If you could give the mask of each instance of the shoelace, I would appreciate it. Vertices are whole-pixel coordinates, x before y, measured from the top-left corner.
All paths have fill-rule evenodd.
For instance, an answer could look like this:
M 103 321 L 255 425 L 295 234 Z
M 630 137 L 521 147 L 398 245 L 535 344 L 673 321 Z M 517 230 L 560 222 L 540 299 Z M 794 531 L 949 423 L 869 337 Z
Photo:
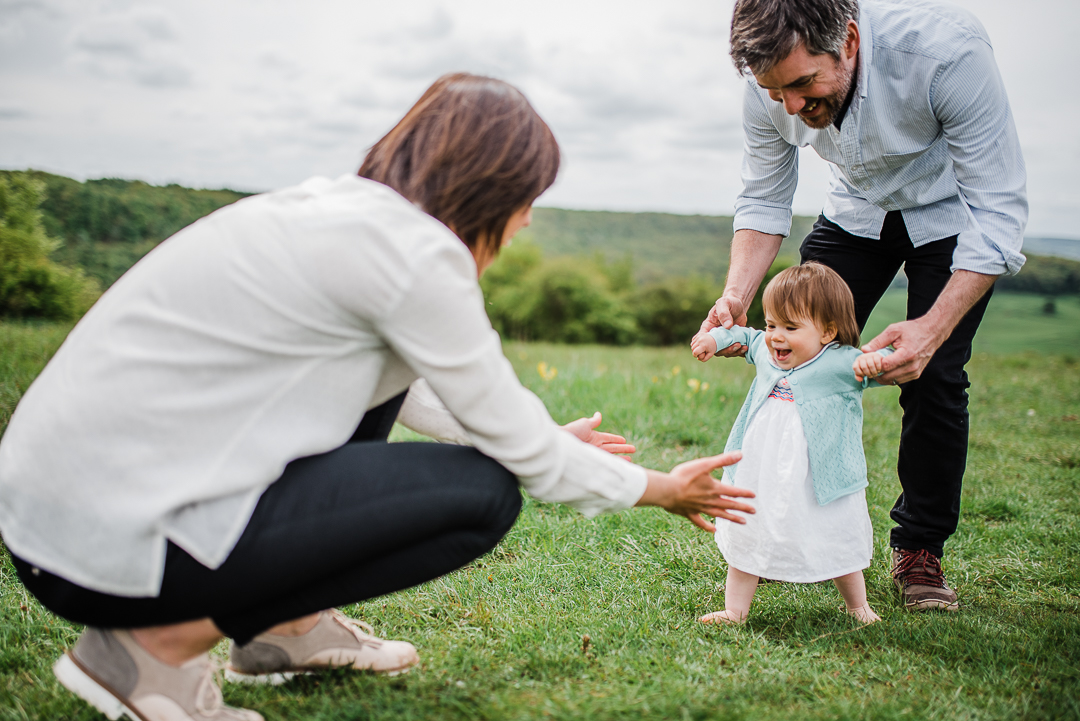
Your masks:
M 196 688 L 195 707 L 198 712 L 208 716 L 220 710 L 223 706 L 223 697 L 220 689 L 216 681 L 216 676 L 221 666 L 214 658 L 207 658 L 202 675 Z
M 330 609 L 329 613 L 332 619 L 348 631 L 363 645 L 369 645 L 376 649 L 381 646 L 381 639 L 373 635 L 373 628 L 365 622 L 347 617 L 343 613 L 336 609 Z
M 926 585 L 945 589 L 946 586 L 939 559 L 924 548 L 917 551 L 900 550 L 900 559 L 893 571 L 894 577 L 910 585 Z
M 213 715 L 223 714 L 220 718 L 241 721 L 249 718 L 248 712 L 230 707 L 225 706 L 218 677 L 223 668 L 220 661 L 212 657 L 208 657 L 196 689 L 195 700 L 195 709 L 199 714 L 209 717 Z

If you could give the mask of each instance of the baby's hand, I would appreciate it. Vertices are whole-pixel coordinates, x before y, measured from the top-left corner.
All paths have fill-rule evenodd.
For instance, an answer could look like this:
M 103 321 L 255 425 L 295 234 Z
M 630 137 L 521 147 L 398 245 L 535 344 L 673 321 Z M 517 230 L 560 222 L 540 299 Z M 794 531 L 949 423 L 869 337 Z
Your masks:
M 716 342 L 707 332 L 700 332 L 692 339 L 691 346 L 693 355 L 700 361 L 704 362 L 710 359 L 717 351 Z
M 871 353 L 866 353 L 856 358 L 853 364 L 853 369 L 856 379 L 861 382 L 866 378 L 874 378 L 882 374 L 883 370 L 883 358 L 879 353 L 873 352 Z

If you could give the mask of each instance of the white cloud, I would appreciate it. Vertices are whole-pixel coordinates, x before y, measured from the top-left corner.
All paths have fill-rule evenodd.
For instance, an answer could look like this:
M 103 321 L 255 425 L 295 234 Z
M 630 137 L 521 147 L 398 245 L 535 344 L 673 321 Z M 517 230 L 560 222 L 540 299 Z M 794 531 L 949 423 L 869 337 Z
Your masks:
M 396 4 L 378 0 L 321 0 L 304 4 L 274 0 L 47 0 L 0 0 L 1 167 L 42 167 L 79 177 L 117 176 L 261 190 L 297 182 L 312 174 L 354 172 L 363 154 L 441 73 L 462 70 L 500 76 L 521 87 L 558 136 L 566 159 L 563 173 L 541 203 L 573 207 L 729 213 L 739 188 L 741 83 L 725 54 L 732 0 L 671 0 L 666 3 L 564 0 L 416 0 Z M 1071 170 L 1080 163 L 1080 136 L 1072 131 L 1080 100 L 1057 86 L 1061 69 L 1080 65 L 1080 50 L 1070 37 L 1080 15 L 1074 0 L 1032 0 L 1019 15 L 1012 0 L 955 0 L 977 12 L 989 30 L 1011 99 L 1028 163 L 1032 234 L 1080 235 L 1072 219 L 1080 210 L 1080 181 Z M 808 151 L 801 153 L 802 178 L 795 202 L 797 212 L 816 213 L 821 207 L 829 167 Z
M 112 13 L 93 18 L 77 27 L 72 34 L 70 43 L 74 61 L 90 73 L 106 79 L 130 80 L 147 87 L 158 88 L 181 88 L 190 85 L 192 73 L 185 63 L 179 59 L 179 50 L 176 46 L 177 34 L 171 17 L 159 9 L 140 9 L 135 11 Z

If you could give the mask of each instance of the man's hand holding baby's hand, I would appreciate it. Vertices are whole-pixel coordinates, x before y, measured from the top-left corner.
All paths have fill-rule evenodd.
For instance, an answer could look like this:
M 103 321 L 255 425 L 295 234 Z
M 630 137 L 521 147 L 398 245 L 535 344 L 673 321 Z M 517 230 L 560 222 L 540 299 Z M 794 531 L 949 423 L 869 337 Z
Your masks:
M 861 382 L 867 378 L 875 378 L 883 373 L 883 356 L 875 352 L 870 353 L 865 353 L 857 358 L 853 364 L 853 369 L 856 379 Z
M 692 339 L 691 346 L 693 355 L 700 361 L 704 362 L 710 359 L 717 351 L 716 342 L 708 332 L 700 332 Z
M 715 328 L 721 327 L 729 329 L 735 325 L 745 326 L 747 321 L 745 308 L 741 300 L 737 297 L 725 295 L 718 299 L 710 310 L 706 319 L 702 322 L 700 333 L 704 334 Z M 724 348 L 714 350 L 714 354 L 726 357 L 734 357 L 745 356 L 747 349 L 745 345 L 734 343 Z

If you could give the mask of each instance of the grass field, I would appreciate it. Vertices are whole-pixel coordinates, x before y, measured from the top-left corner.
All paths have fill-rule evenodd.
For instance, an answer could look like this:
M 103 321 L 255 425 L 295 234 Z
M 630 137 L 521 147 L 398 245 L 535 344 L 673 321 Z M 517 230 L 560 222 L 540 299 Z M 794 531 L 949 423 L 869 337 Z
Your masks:
M 412 640 L 423 656 L 423 666 L 396 680 L 346 672 L 301 679 L 276 688 L 225 687 L 227 701 L 258 709 L 269 719 L 855 719 L 1080 719 L 1080 349 L 1075 339 L 1080 304 L 1060 302 L 1056 318 L 1038 316 L 1039 304 L 999 295 L 969 370 L 973 382 L 971 447 L 960 528 L 947 548 L 945 567 L 964 604 L 960 614 L 914 615 L 897 608 L 888 572 L 888 511 L 899 490 L 894 468 L 899 425 L 896 388 L 867 392 L 865 437 L 870 477 L 868 501 L 875 530 L 875 558 L 867 574 L 870 601 L 884 621 L 861 628 L 839 611 L 841 600 L 830 584 L 761 586 L 749 623 L 739 628 L 702 627 L 694 618 L 720 607 L 725 570 L 710 536 L 656 509 L 636 510 L 588 521 L 566 508 L 527 501 L 520 521 L 496 551 L 455 574 L 404 593 L 349 607 L 346 612 L 371 622 L 382 635 Z M 639 447 L 638 462 L 663 469 L 695 456 L 719 452 L 752 376 L 742 361 L 695 362 L 684 349 L 609 348 L 510 344 L 505 349 L 524 382 L 538 393 L 561 422 L 602 409 L 607 427 L 625 432 Z M 27 598 L 6 560 L 0 568 L 0 721 L 100 718 L 58 686 L 48 668 L 79 631 Z M 67 328 L 0 324 L 0 423 Z M 1051 354 L 997 352 L 1001 343 L 1014 350 L 1057 349 Z M 541 361 L 558 372 L 548 381 L 537 370 Z M 902 308 L 891 295 L 881 310 Z M 1060 336 L 1041 335 L 1053 325 Z M 412 437 L 398 428 L 395 440 Z

